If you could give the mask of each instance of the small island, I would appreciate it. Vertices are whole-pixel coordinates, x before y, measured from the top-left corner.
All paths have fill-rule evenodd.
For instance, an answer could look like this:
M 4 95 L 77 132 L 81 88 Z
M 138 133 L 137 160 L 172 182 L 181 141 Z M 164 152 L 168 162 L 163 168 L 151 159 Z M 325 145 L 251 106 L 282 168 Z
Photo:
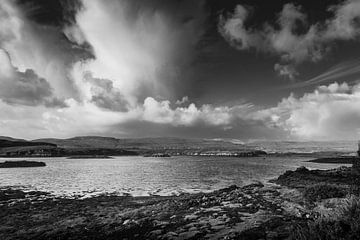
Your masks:
M 47 165 L 43 162 L 31 161 L 27 161 L 23 160 L 25 161 L 6 161 L 2 163 L 0 163 L 0 168 L 14 168 L 35 167 L 44 167 Z

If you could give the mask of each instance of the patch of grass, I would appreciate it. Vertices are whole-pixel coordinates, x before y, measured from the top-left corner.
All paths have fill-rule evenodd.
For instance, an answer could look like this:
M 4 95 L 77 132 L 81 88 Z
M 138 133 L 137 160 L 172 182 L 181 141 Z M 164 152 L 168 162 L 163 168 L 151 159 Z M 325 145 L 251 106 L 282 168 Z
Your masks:
M 305 188 L 304 193 L 304 198 L 311 203 L 317 201 L 324 199 L 340 197 L 342 197 L 346 196 L 347 192 L 345 188 L 337 185 L 322 183 L 313 185 L 310 186 Z
M 336 211 L 334 213 L 331 217 L 322 218 L 305 223 L 299 224 L 293 227 L 291 234 L 290 239 L 297 240 L 319 240 L 323 239 L 332 240 L 346 240 L 359 239 L 360 233 L 360 199 L 352 197 L 348 199 L 346 204 L 345 204 Z

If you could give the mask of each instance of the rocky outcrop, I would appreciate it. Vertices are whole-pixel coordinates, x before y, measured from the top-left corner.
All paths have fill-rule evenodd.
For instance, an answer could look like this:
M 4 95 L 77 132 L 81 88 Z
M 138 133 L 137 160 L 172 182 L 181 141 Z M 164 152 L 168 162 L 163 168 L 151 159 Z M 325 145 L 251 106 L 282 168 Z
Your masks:
M 294 171 L 287 171 L 276 179 L 270 181 L 284 186 L 295 188 L 303 188 L 310 185 L 314 184 L 323 183 L 335 184 L 346 185 L 350 185 L 354 184 L 354 181 L 360 176 L 350 167 L 341 167 L 336 169 L 326 170 L 310 170 L 304 167 L 300 167 Z

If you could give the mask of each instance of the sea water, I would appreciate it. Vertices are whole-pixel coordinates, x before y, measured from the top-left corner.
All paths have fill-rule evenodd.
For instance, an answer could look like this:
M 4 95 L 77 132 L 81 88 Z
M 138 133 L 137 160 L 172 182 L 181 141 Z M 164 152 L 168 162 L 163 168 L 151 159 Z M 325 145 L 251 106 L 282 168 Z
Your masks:
M 14 168 L 0 169 L 0 187 L 13 186 L 30 190 L 40 190 L 50 192 L 57 195 L 91 195 L 104 193 L 129 194 L 136 196 L 145 195 L 166 195 L 179 194 L 183 192 L 206 192 L 226 187 L 234 184 L 241 186 L 257 181 L 263 182 L 276 177 L 288 170 L 293 170 L 300 166 L 311 168 L 328 169 L 341 166 L 337 164 L 320 164 L 305 162 L 311 158 L 295 157 L 261 157 L 243 158 L 221 157 L 199 157 L 179 156 L 167 158 L 156 158 L 137 156 L 129 157 L 115 157 L 111 159 L 82 159 L 48 158 L 30 159 L 36 161 L 42 161 L 46 163 L 47 167 L 25 168 Z M 2 161 L 15 159 L 0 159 Z

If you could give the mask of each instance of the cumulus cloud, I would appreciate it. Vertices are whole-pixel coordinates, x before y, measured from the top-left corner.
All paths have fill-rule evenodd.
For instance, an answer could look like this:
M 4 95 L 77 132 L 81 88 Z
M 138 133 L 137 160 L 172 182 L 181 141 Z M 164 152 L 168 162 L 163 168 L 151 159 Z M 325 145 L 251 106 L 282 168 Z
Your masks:
M 329 7 L 328 11 L 333 13 L 334 17 L 325 21 L 312 24 L 308 23 L 307 16 L 300 6 L 290 3 L 285 4 L 278 16 L 276 26 L 266 22 L 261 29 L 247 28 L 246 23 L 249 16 L 249 9 L 241 5 L 236 6 L 233 14 L 226 17 L 221 15 L 219 26 L 219 31 L 230 44 L 240 50 L 247 50 L 253 48 L 259 51 L 279 56 L 279 62 L 275 65 L 275 69 L 281 75 L 287 75 L 290 79 L 294 79 L 296 71 L 294 67 L 306 61 L 316 62 L 322 60 L 327 53 L 331 50 L 331 45 L 334 41 L 347 40 L 354 40 L 359 37 L 360 29 L 358 22 L 360 15 L 360 2 L 356 0 L 348 0 L 338 5 Z M 299 29 L 307 29 L 304 33 L 299 31 Z
M 237 109 L 223 106 L 219 107 L 214 107 L 210 105 L 202 105 L 199 109 L 193 102 L 186 107 L 179 107 L 172 109 L 169 101 L 157 101 L 153 98 L 149 97 L 145 99 L 143 106 L 143 119 L 146 121 L 151 121 L 157 123 L 163 123 L 175 125 L 180 125 L 189 126 L 194 125 L 199 122 L 210 125 L 215 126 L 225 126 L 230 125 L 234 117 L 236 117 L 235 113 L 239 113 L 241 109 L 242 110 L 249 110 L 250 105 L 245 104 L 242 106 L 237 106 Z
M 293 94 L 283 100 L 275 107 L 256 112 L 253 116 L 268 123 L 270 127 L 279 127 L 291 133 L 293 137 L 310 140 L 334 140 L 339 139 L 348 140 L 358 139 L 360 135 L 360 85 L 350 86 L 346 83 L 339 84 L 335 82 L 329 85 L 319 86 L 314 92 L 305 94 L 301 97 L 295 97 Z
M 177 105 L 181 105 L 186 103 L 190 101 L 189 100 L 188 96 L 184 96 L 181 100 L 177 100 L 176 103 Z
M 33 106 L 40 105 L 42 104 L 48 107 L 65 107 L 65 103 L 58 99 L 53 96 L 53 91 L 49 83 L 45 79 L 40 77 L 31 69 L 27 69 L 23 72 L 19 71 L 19 70 L 12 66 L 8 53 L 1 49 L 0 50 L 0 99 L 7 103 L 12 104 L 28 105 Z

